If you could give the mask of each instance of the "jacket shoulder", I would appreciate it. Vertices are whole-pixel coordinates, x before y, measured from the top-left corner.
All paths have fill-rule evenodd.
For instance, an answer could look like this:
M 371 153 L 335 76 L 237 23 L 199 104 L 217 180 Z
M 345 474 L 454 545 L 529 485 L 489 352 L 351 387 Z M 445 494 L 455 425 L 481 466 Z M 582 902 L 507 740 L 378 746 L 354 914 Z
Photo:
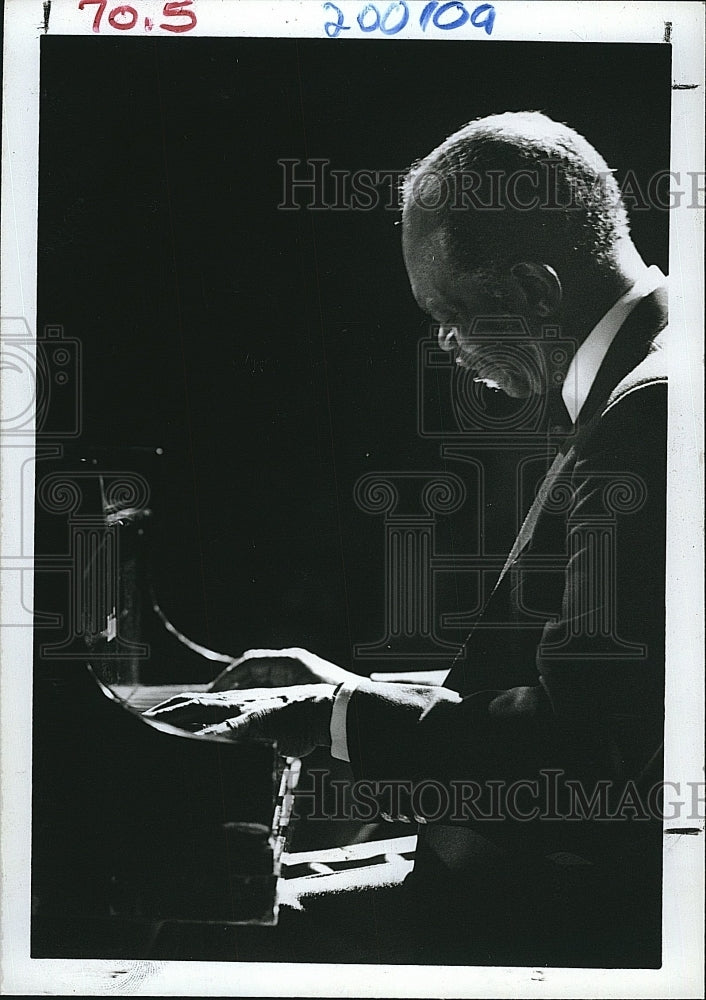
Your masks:
M 655 459 L 666 450 L 667 422 L 667 375 L 665 351 L 656 345 L 653 350 L 630 372 L 616 386 L 595 418 L 588 434 L 579 447 L 579 457 L 583 459 L 593 454 L 607 452 L 631 456 L 630 461 L 638 462 L 638 455 L 651 456 Z
M 606 416 L 618 406 L 623 410 L 635 407 L 641 409 L 646 406 L 664 405 L 668 379 L 666 353 L 664 348 L 666 329 L 653 343 L 650 351 L 643 361 L 618 383 L 610 395 L 601 415 Z

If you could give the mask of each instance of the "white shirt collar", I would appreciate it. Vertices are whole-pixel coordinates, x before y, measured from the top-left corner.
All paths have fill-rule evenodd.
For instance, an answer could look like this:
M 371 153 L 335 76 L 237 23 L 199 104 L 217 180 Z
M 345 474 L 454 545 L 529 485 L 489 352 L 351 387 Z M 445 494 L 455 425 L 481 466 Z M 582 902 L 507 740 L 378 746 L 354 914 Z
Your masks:
M 572 421 L 575 422 L 587 398 L 596 376 L 613 340 L 627 318 L 638 303 L 667 281 L 658 266 L 653 265 L 649 267 L 633 286 L 621 296 L 602 318 L 578 348 L 572 360 L 562 387 L 562 397 Z

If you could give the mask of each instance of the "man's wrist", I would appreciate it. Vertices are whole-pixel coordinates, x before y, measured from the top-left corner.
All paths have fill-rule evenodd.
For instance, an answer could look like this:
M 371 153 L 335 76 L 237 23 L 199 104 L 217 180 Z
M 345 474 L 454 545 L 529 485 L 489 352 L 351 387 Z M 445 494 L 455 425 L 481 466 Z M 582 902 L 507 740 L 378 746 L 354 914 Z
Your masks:
M 348 745 L 347 722 L 348 704 L 352 695 L 364 678 L 352 674 L 336 687 L 330 722 L 330 751 L 333 758 L 347 762 L 351 759 Z
M 327 684 L 318 684 L 315 699 L 316 737 L 317 746 L 331 747 L 331 718 L 337 689 L 341 685 Z

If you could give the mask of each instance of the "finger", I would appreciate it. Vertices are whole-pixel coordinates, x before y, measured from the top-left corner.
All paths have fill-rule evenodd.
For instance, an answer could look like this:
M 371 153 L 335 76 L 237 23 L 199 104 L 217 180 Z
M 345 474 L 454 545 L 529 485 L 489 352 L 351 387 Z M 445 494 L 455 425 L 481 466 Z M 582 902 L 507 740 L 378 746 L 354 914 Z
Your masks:
M 218 724 L 206 726 L 198 732 L 199 736 L 218 736 L 233 740 L 245 737 L 263 737 L 258 714 L 253 711 L 236 717 L 231 717 Z
M 283 706 L 280 699 L 272 699 L 268 701 L 261 701 L 250 710 L 237 717 L 231 717 L 218 724 L 205 726 L 199 730 L 196 735 L 230 740 L 247 739 L 264 739 L 276 744 L 278 752 L 283 756 L 302 757 L 310 753 L 316 746 L 316 741 L 308 732 L 300 731 L 300 726 L 292 726 L 291 721 L 281 711 Z
M 290 689 L 274 692 L 272 688 L 258 688 L 240 692 L 205 693 L 193 696 L 185 701 L 177 701 L 173 699 L 144 713 L 149 718 L 184 728 L 218 724 L 252 710 L 255 705 L 259 708 L 280 708 L 291 699 Z
M 291 689 L 286 687 L 280 689 L 269 687 L 255 687 L 232 693 L 218 703 L 222 706 L 227 716 L 228 710 L 234 706 L 243 707 L 252 705 L 253 703 L 275 705 L 285 703 L 291 700 L 293 696 Z
M 168 722 L 178 726 L 191 725 L 197 723 L 218 722 L 228 715 L 237 715 L 240 710 L 239 705 L 231 701 L 227 703 L 217 700 L 210 700 L 200 697 L 181 700 L 172 699 L 143 713 L 146 717 Z
M 213 693 L 206 691 L 188 691 L 188 690 L 172 696 L 145 711 L 148 712 L 170 708 L 178 708 L 186 705 L 197 704 L 217 704 L 223 702 L 227 702 L 229 699 L 228 693 Z
M 147 709 L 143 714 L 149 716 L 179 709 L 192 701 L 192 699 L 179 694 L 179 696 L 174 696 Z
M 266 735 L 266 724 L 273 714 L 292 701 L 292 697 L 287 689 L 274 694 L 270 688 L 252 690 L 239 696 L 236 705 L 225 703 L 219 706 L 219 717 L 213 720 L 213 725 L 223 725 L 224 728 L 259 724 L 259 730 L 258 735 Z

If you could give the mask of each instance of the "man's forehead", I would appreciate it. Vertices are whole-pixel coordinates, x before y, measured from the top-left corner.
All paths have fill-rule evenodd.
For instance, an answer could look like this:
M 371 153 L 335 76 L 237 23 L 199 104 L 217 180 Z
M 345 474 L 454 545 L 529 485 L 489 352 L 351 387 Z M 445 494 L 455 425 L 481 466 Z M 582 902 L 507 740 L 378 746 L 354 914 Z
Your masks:
M 405 213 L 403 220 L 403 248 L 411 289 L 418 304 L 426 311 L 431 311 L 430 301 L 440 302 L 453 290 L 458 274 L 451 261 L 448 244 L 448 235 L 438 215 L 413 209 Z
M 425 249 L 438 252 L 445 249 L 448 239 L 442 214 L 438 211 L 426 210 L 411 204 L 403 210 L 403 245 L 421 253 Z
M 403 249 L 407 265 L 417 270 L 424 271 L 446 261 L 448 257 L 448 239 L 442 222 L 438 216 L 430 217 L 429 213 L 425 213 L 417 210 L 410 210 L 403 216 Z

